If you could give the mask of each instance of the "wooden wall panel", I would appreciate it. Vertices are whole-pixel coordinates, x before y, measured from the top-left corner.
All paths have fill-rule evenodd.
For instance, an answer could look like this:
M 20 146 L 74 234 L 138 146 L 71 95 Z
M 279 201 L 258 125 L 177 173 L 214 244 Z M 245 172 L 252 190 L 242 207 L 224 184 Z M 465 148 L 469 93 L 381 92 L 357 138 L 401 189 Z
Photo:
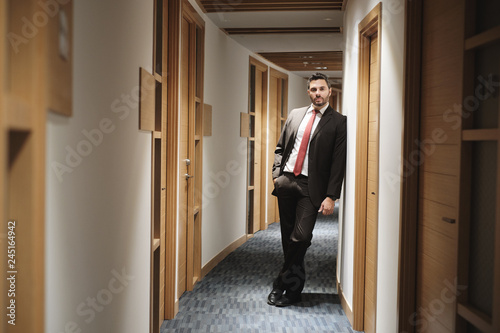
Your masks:
M 203 109 L 203 128 L 202 133 L 203 131 L 203 136 L 212 136 L 212 114 L 213 110 L 211 105 L 205 103 Z
M 155 89 L 156 80 L 155 80 L 154 76 L 145 69 L 141 67 L 140 70 L 140 88 L 139 111 L 139 129 L 143 130 L 154 131 L 155 129 L 155 104 L 156 100 L 155 95 L 156 90 Z

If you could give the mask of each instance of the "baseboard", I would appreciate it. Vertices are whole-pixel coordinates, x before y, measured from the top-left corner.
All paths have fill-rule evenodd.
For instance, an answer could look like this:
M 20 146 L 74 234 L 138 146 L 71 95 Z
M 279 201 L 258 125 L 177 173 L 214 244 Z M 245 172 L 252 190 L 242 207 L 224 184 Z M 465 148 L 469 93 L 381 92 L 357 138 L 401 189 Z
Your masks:
M 352 326 L 353 324 L 353 314 L 352 309 L 346 300 L 340 283 L 337 278 L 337 285 L 338 295 L 340 299 L 341 305 L 343 309 L 343 310 Z
M 247 235 L 243 235 L 235 241 L 229 245 L 213 258 L 205 265 L 202 267 L 201 276 L 202 279 L 207 274 L 219 263 L 228 255 L 239 247 L 247 241 Z

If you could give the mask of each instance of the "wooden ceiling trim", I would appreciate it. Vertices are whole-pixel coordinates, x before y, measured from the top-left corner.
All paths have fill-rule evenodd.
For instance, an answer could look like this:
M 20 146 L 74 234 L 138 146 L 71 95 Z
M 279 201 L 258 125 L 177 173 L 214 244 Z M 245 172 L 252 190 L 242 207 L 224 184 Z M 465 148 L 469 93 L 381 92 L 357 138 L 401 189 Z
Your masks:
M 345 11 L 346 9 L 347 4 L 348 0 L 343 0 L 342 8 L 341 11 Z
M 303 61 L 314 59 L 322 58 L 337 59 L 342 59 L 342 51 L 327 51 L 323 52 L 267 52 L 259 53 L 263 56 L 268 57 L 272 57 L 288 59 L 300 59 Z
M 223 0 L 197 0 L 198 3 L 204 8 L 205 12 L 211 13 L 216 12 L 230 12 L 253 11 L 265 11 L 288 10 L 299 10 L 303 11 L 308 10 L 342 10 L 344 0 L 316 0 L 312 1 L 292 0 L 282 0 L 284 1 L 276 0 L 241 0 L 237 1 Z
M 296 28 L 228 28 L 222 29 L 227 33 L 231 35 L 236 34 L 279 34 L 302 33 L 341 33 L 341 27 L 310 27 L 302 28 L 298 27 Z
M 318 71 L 322 70 L 335 71 L 342 71 L 342 51 L 332 51 L 330 52 L 313 52 L 309 53 L 305 52 L 280 52 L 274 53 L 270 52 L 266 53 L 258 53 L 263 57 L 269 61 L 289 71 Z

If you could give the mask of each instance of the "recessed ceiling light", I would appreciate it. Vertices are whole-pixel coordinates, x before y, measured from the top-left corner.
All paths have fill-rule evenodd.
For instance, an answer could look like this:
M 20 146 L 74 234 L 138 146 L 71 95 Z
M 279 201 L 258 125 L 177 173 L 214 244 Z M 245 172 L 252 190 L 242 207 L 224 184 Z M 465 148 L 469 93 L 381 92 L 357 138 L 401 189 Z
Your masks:
M 325 21 L 330 21 L 333 19 L 331 18 L 327 17 L 329 18 L 324 18 Z

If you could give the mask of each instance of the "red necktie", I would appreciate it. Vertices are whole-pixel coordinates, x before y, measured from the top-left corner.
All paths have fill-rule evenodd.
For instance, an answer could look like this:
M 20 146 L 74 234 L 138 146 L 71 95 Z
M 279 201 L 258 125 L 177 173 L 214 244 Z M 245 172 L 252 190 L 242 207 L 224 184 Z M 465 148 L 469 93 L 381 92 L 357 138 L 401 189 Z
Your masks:
M 297 176 L 301 173 L 303 164 L 307 149 L 310 137 L 312 126 L 314 122 L 316 115 L 319 111 L 315 110 L 313 110 L 313 114 L 310 118 L 306 126 L 301 142 L 298 153 L 293 172 L 295 176 Z

